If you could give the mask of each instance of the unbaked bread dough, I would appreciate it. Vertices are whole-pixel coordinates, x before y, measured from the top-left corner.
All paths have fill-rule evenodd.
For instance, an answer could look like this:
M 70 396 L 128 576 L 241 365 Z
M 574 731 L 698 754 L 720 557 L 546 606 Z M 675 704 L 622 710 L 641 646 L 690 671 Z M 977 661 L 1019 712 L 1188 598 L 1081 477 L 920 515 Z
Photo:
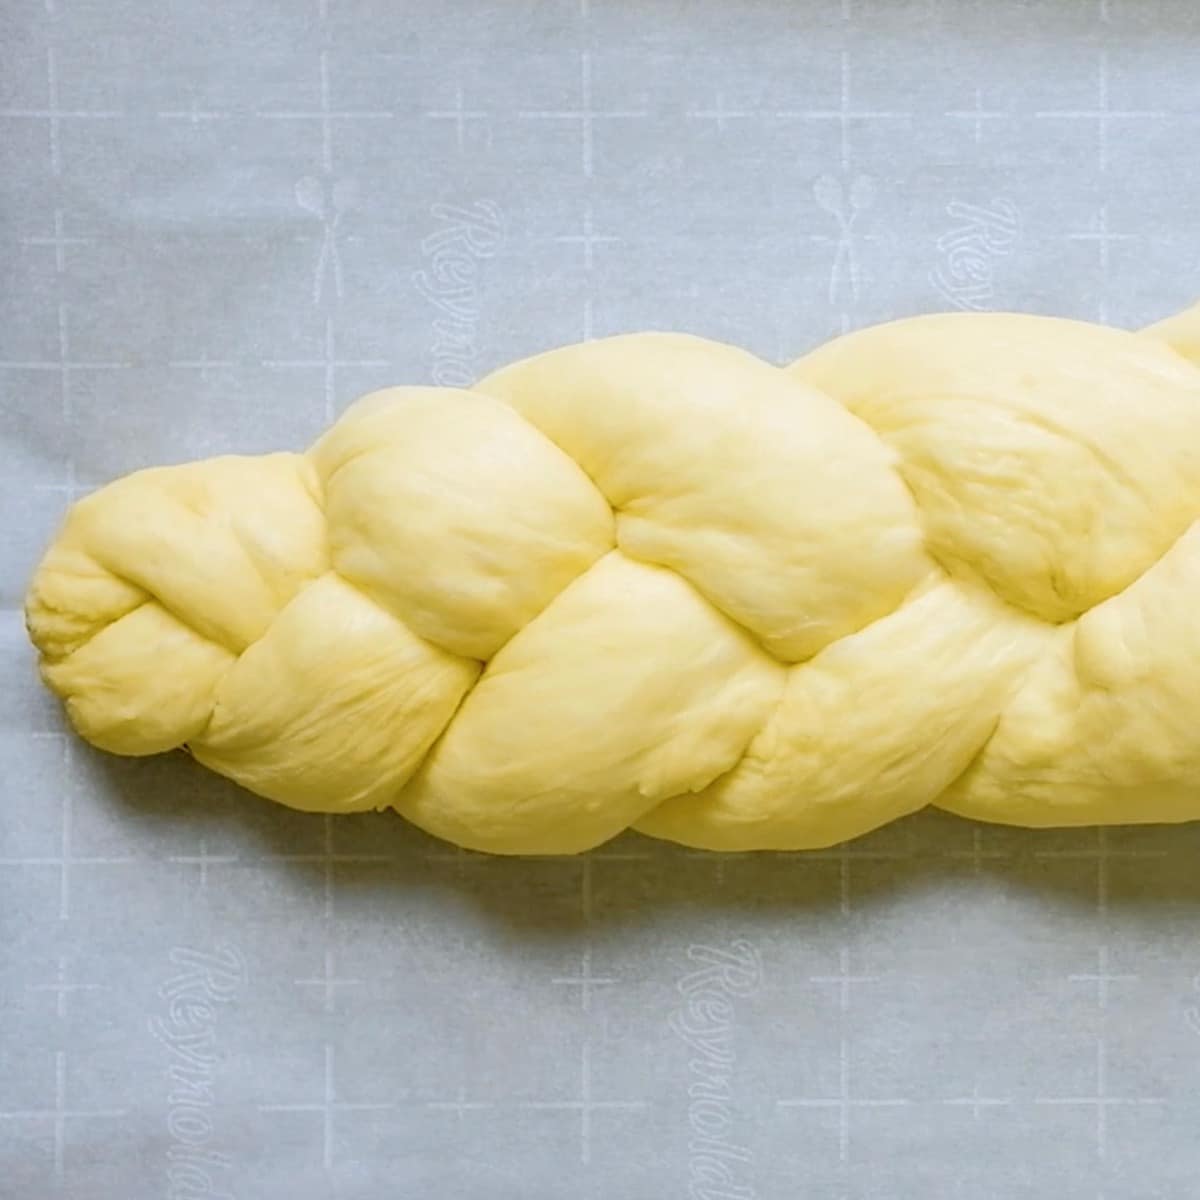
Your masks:
M 43 674 L 83 738 L 112 753 L 142 756 L 186 746 L 196 759 L 259 794 L 300 809 L 341 812 L 392 807 L 428 831 L 464 846 L 500 853 L 582 852 L 629 827 L 697 847 L 728 849 L 827 847 L 929 804 L 982 820 L 1034 826 L 1177 821 L 1200 817 L 1200 306 L 1140 334 L 1074 321 L 1015 314 L 937 314 L 852 332 L 782 370 L 734 347 L 679 334 L 642 333 L 556 349 L 497 371 L 472 389 L 390 388 L 359 399 L 307 453 L 223 458 L 132 473 L 75 503 L 36 573 L 26 607 Z

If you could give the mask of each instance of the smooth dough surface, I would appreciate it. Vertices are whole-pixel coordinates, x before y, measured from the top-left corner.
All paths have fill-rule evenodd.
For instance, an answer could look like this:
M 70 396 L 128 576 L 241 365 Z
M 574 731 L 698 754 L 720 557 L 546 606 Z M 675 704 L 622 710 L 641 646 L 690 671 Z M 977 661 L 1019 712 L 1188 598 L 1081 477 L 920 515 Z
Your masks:
M 829 847 L 931 803 L 973 819 L 1034 826 L 1181 821 L 1200 818 L 1200 305 L 1137 334 L 1076 321 L 1017 314 L 934 314 L 851 332 L 781 369 L 730 346 L 676 333 L 629 334 L 550 351 L 496 371 L 471 389 L 390 388 L 359 399 L 307 453 L 223 458 L 134 472 L 75 503 L 36 571 L 25 608 L 42 675 L 81 736 L 109 752 L 141 756 L 186 747 L 197 760 L 261 795 L 299 809 L 335 812 L 392 808 L 437 836 L 492 853 L 577 853 L 632 826 L 647 834 L 714 850 Z

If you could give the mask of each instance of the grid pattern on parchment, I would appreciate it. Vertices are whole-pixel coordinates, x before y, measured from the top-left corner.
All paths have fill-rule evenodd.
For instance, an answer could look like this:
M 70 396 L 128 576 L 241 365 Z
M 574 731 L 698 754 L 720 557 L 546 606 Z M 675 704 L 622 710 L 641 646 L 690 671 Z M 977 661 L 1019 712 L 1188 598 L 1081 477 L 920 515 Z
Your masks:
M 178 761 L 107 761 L 70 740 L 33 676 L 18 611 L 25 579 L 67 501 L 106 478 L 153 462 L 302 445 L 357 394 L 388 382 L 465 383 L 494 364 L 562 342 L 645 327 L 684 329 L 738 343 L 779 362 L 854 325 L 936 308 L 1018 308 L 1139 325 L 1184 305 L 1200 288 L 1200 9 L 1186 0 L 828 0 L 822 3 L 527 0 L 397 6 L 380 0 L 6 4 L 13 35 L 0 50 L 0 240 L 8 285 L 0 296 L 0 554 L 0 749 L 7 785 L 0 831 L 0 1173 L 15 1196 L 372 1195 L 713 1197 L 1192 1199 L 1199 1168 L 1200 967 L 1197 829 L 1026 834 L 926 814 L 826 854 L 698 855 L 630 836 L 581 859 L 501 862 L 433 843 L 389 817 L 307 818 L 260 803 Z

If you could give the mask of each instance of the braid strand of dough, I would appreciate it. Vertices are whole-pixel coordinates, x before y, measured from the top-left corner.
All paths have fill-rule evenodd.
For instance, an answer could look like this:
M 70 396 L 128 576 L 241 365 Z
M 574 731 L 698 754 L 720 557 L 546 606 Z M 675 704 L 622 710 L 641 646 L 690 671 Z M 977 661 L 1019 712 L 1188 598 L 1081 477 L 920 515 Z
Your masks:
M 76 502 L 35 573 L 25 611 L 43 677 L 84 739 L 115 754 L 147 755 L 179 748 L 250 790 L 297 809 L 338 812 L 393 808 L 435 836 L 495 853 L 578 853 L 626 829 L 709 849 L 801 849 L 833 845 L 930 804 L 976 819 L 1031 826 L 1184 821 L 1200 815 L 1200 306 L 1140 333 L 1019 314 L 939 314 L 846 334 L 781 370 L 731 346 L 677 334 L 632 334 L 554 350 L 494 372 L 472 389 L 390 388 L 359 399 L 307 453 L 223 458 L 135 472 Z

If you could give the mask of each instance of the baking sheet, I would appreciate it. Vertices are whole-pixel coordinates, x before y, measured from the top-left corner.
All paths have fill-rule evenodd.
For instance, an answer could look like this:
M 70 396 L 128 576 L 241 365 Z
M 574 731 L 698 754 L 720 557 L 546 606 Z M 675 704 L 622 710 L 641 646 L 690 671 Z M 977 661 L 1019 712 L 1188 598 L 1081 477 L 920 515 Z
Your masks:
M 690 1197 L 694 1200 L 1195 1197 L 1200 1167 L 1200 827 L 1030 834 L 924 814 L 826 855 L 712 857 L 628 836 L 583 859 L 495 860 L 454 851 L 381 814 L 330 821 L 257 802 L 180 759 L 114 761 L 71 740 L 35 678 L 18 611 L 29 572 L 69 498 L 123 471 L 223 452 L 300 447 L 360 392 L 392 382 L 462 383 L 503 361 L 566 341 L 647 327 L 693 330 L 783 361 L 846 327 L 936 308 L 1018 308 L 1140 325 L 1186 305 L 1200 289 L 1200 5 L 1148 0 L 721 2 L 558 0 L 395 5 L 378 0 L 9 3 L 0 66 L 0 198 L 5 286 L 1 294 L 0 755 L 0 1195 L 18 1197 Z

